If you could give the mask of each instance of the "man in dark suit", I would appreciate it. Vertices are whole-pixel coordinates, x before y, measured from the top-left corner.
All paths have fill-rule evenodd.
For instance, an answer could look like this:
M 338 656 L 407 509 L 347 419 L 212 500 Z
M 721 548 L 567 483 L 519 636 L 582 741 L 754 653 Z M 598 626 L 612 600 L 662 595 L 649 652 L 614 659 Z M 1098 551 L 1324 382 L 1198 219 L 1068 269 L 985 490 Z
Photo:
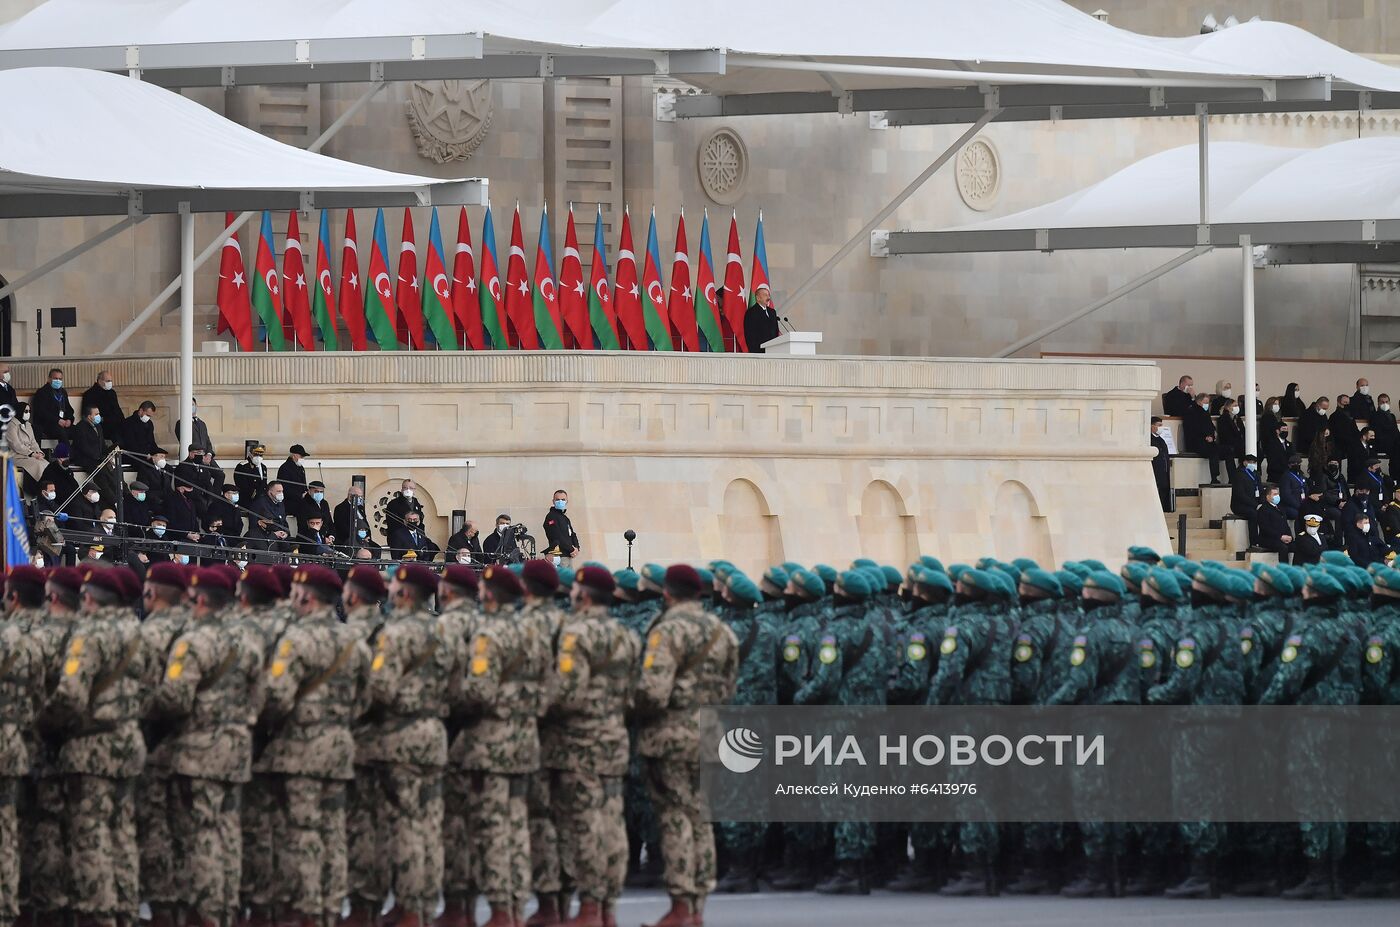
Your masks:
M 415 553 L 418 560 L 426 562 L 434 559 L 442 550 L 427 537 L 421 522 L 421 512 L 409 510 L 402 525 L 392 525 L 389 531 L 389 540 L 390 558 L 401 559 L 411 550 Z
M 1377 528 L 1368 512 L 1358 511 L 1354 516 L 1346 521 L 1345 536 L 1345 551 L 1355 564 L 1363 568 L 1375 563 L 1383 562 L 1387 549 L 1385 544 L 1377 535 Z
M 203 518 L 207 525 L 217 520 L 222 525 L 221 534 L 228 538 L 240 538 L 244 531 L 244 516 L 239 506 L 242 497 L 234 484 L 224 484 L 221 488 L 221 497 L 216 500 L 211 500 Z
M 749 306 L 744 318 L 744 330 L 746 342 L 751 353 L 765 353 L 762 345 L 766 342 L 778 337 L 781 333 L 778 317 L 772 303 L 771 294 L 767 284 L 760 283 L 754 293 L 754 303 Z
M 416 483 L 411 479 L 404 479 L 401 484 L 401 489 L 385 507 L 385 517 L 386 523 L 383 530 L 387 538 L 391 530 L 396 526 L 401 527 L 407 523 L 409 513 L 417 512 L 419 516 L 419 524 L 423 519 L 423 507 L 416 497 Z M 390 540 L 390 547 L 394 546 Z
M 250 524 L 246 537 L 260 545 L 266 550 L 279 551 L 288 551 L 291 532 L 285 510 L 285 500 L 284 488 L 280 482 L 274 481 L 269 484 L 264 495 L 254 500 L 249 507 L 254 514 L 250 519 Z
M 1292 523 L 1297 523 L 1306 495 L 1306 481 L 1301 472 L 1302 460 L 1298 454 L 1292 454 L 1288 459 L 1287 471 L 1282 473 L 1278 481 L 1281 497 L 1281 508 Z
M 305 448 L 299 444 L 291 446 L 288 457 L 278 468 L 277 479 L 282 482 L 286 490 L 294 499 L 307 491 L 308 481 L 305 468 L 301 465 L 301 461 L 308 456 Z
M 1256 513 L 1257 539 L 1255 543 L 1266 550 L 1273 551 L 1278 555 L 1280 563 L 1288 563 L 1292 543 L 1294 539 L 1293 530 L 1280 507 L 1281 498 L 1279 488 L 1269 483 L 1265 490 L 1265 502 L 1259 506 Z
M 102 464 L 112 445 L 104 436 L 103 418 L 97 406 L 86 407 L 83 420 L 73 428 L 72 453 L 72 463 L 93 476 L 93 482 L 101 491 L 105 505 L 115 506 L 121 490 L 113 463 Z
M 1220 455 L 1216 425 L 1209 412 L 1210 398 L 1208 394 L 1201 394 L 1183 417 L 1183 427 L 1185 451 L 1207 458 L 1211 483 L 1219 483 Z
M 1363 377 L 1356 380 L 1356 391 L 1350 398 L 1350 410 L 1354 419 L 1369 421 L 1375 410 L 1375 405 L 1370 395 L 1369 381 Z
M 1330 401 L 1326 396 L 1321 396 L 1299 417 L 1294 430 L 1294 444 L 1305 457 L 1310 453 L 1315 436 L 1328 426 Z
M 353 555 L 355 547 L 370 540 L 370 523 L 365 513 L 363 490 L 358 484 L 352 483 L 348 489 L 346 499 L 341 501 L 334 509 L 332 523 L 332 532 L 337 539 L 337 545 L 345 552 Z
M 1369 423 L 1375 429 L 1377 446 L 1382 453 L 1393 456 L 1400 452 L 1400 430 L 1397 426 L 1396 417 L 1391 409 L 1390 397 L 1382 392 L 1377 398 L 1377 409 L 1372 413 Z
M 478 530 L 472 521 L 467 520 L 462 529 L 455 533 L 448 539 L 446 551 L 448 561 L 456 560 L 458 550 L 466 550 L 473 560 L 481 561 L 483 552 Z
M 1304 515 L 1304 530 L 1295 537 L 1292 547 L 1294 566 L 1314 565 L 1319 563 L 1323 551 L 1334 548 L 1331 536 L 1323 532 L 1324 518 L 1319 514 Z
M 1232 481 L 1231 504 L 1231 511 L 1235 516 L 1245 519 L 1249 525 L 1250 545 L 1258 544 L 1258 530 L 1257 515 L 1261 500 L 1261 487 L 1257 470 L 1258 466 L 1257 458 L 1253 455 L 1245 455 L 1244 465 L 1237 470 Z
M 68 431 L 75 417 L 74 411 L 64 386 L 63 371 L 57 367 L 49 371 L 47 382 L 36 390 L 30 401 L 33 429 L 38 439 L 69 440 Z
M 1334 459 L 1347 460 L 1356 454 L 1361 442 L 1361 436 L 1356 423 L 1349 409 L 1350 397 L 1343 394 L 1337 397 L 1335 409 L 1329 418 L 1328 425 L 1334 445 Z M 1352 474 L 1348 473 L 1348 478 L 1352 479 Z
M 322 518 L 322 532 L 336 536 L 333 527 L 332 515 L 329 505 L 325 500 L 325 487 L 323 482 L 316 480 L 311 482 L 304 492 L 297 499 L 293 514 L 296 519 L 296 528 L 300 534 L 303 522 L 312 517 Z
M 94 406 L 98 408 L 112 433 L 120 438 L 119 430 L 125 417 L 115 389 L 113 379 L 109 371 L 100 371 L 96 380 L 82 395 L 81 409 L 85 410 Z
M 512 522 L 510 515 L 502 512 L 496 519 L 496 530 L 482 542 L 483 554 L 488 563 L 509 563 L 518 557 L 518 547 L 514 534 L 510 529 Z
M 1162 395 L 1162 402 L 1164 415 L 1172 417 L 1185 417 L 1194 402 L 1194 389 L 1192 376 L 1182 376 L 1176 386 Z
M 296 539 L 297 548 L 300 553 L 322 556 L 331 554 L 330 546 L 335 540 L 323 532 L 324 521 L 321 515 L 315 512 L 310 512 L 303 518 L 299 518 Z
M 245 506 L 251 506 L 253 502 L 265 495 L 268 484 L 268 472 L 264 460 L 265 449 L 261 444 L 249 449 L 246 459 L 235 467 L 234 480 Z
M 19 410 L 19 401 L 15 390 L 11 383 L 12 377 L 12 371 L 9 364 L 0 364 L 0 405 L 9 405 L 17 414 Z
M 1152 462 L 1154 477 L 1163 511 L 1168 513 L 1172 508 L 1172 496 L 1170 484 L 1170 456 L 1166 442 L 1161 436 L 1162 419 L 1154 415 L 1151 419 L 1151 429 L 1150 442 L 1155 454 Z
M 151 458 L 159 448 L 155 440 L 153 418 L 155 408 L 153 403 L 148 401 L 142 403 L 137 410 L 119 424 L 120 430 L 117 434 L 117 441 L 123 450 L 139 456 L 132 457 L 124 455 L 122 459 L 123 465 L 132 465 L 143 480 L 149 484 L 154 482 L 155 474 L 151 466 Z M 117 427 L 118 423 L 114 419 L 112 427 Z

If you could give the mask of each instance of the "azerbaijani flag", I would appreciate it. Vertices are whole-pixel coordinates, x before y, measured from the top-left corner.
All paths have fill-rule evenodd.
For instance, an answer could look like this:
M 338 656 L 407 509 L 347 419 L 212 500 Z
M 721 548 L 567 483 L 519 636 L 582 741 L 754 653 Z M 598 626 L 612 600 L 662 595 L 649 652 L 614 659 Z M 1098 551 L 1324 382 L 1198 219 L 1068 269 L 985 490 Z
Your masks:
M 695 310 L 700 334 L 704 348 L 711 352 L 724 352 L 724 346 L 710 246 L 707 209 L 704 214 L 700 237 L 699 254 L 695 292 Z
M 437 209 L 433 208 L 431 220 L 427 255 L 425 259 L 423 279 L 428 285 L 422 288 L 422 315 L 440 348 L 458 349 L 459 345 L 456 333 L 449 314 L 451 303 L 451 290 L 446 270 Z
M 566 227 L 566 242 L 559 274 L 559 299 L 561 312 L 566 326 L 579 349 L 592 350 L 593 342 L 589 321 L 588 297 L 583 278 L 583 270 L 578 246 L 573 209 L 571 204 Z
M 606 350 L 620 350 L 616 318 L 612 310 L 607 278 L 607 262 L 600 203 L 595 223 L 595 236 L 588 301 L 589 319 L 599 347 Z
M 251 352 L 254 348 L 252 314 L 245 267 L 237 233 L 233 232 L 228 235 L 223 246 L 216 300 L 219 313 L 218 333 L 231 332 L 242 350 Z M 231 226 L 237 217 L 232 213 L 226 213 L 225 226 Z
M 750 276 L 750 294 L 756 293 L 760 285 L 769 285 L 771 291 L 764 238 L 762 213 L 760 209 L 758 216 L 754 248 L 752 269 Z
M 671 338 L 669 321 L 665 301 L 665 289 L 660 276 L 659 246 L 657 242 L 655 212 L 652 208 L 642 282 L 642 308 L 646 331 L 654 350 L 665 351 L 674 350 Z
M 496 252 L 495 238 L 491 210 L 488 203 L 485 214 L 482 237 L 483 245 L 480 294 L 480 312 L 485 332 L 490 338 L 492 348 L 500 350 L 509 349 L 507 334 L 508 327 L 503 301 Z
M 563 349 L 562 326 L 556 288 L 553 273 L 547 207 L 542 210 L 532 293 L 533 321 L 542 347 L 546 349 Z
M 679 350 L 695 352 L 700 350 L 696 318 L 694 294 L 690 286 L 690 268 L 684 222 L 683 208 L 678 223 L 672 275 L 667 308 L 671 324 L 679 341 Z
M 614 303 L 617 318 L 628 341 L 628 348 L 632 350 L 647 350 L 647 341 L 645 323 L 642 311 L 633 243 L 630 226 L 630 212 L 625 208 L 620 237 L 619 256 L 615 278 Z
M 265 328 L 268 345 L 275 350 L 285 350 L 287 346 L 282 329 L 282 301 L 274 255 L 272 222 L 270 212 L 263 211 L 261 227 L 255 258 L 255 274 L 252 283 L 252 307 Z
M 458 239 L 455 252 L 452 278 L 451 303 L 455 327 L 464 333 L 464 346 L 479 350 L 485 346 L 480 305 L 478 299 L 474 256 L 466 207 L 462 205 L 459 217 Z
M 354 211 L 347 209 L 347 215 L 339 291 L 339 311 L 350 339 L 352 350 L 362 351 L 367 349 L 366 324 L 359 266 Z
M 311 310 L 322 336 L 325 350 L 338 350 L 338 342 L 334 320 L 335 316 L 335 301 L 332 289 L 332 277 L 330 261 L 330 238 L 329 211 L 321 210 L 316 261 L 316 283 Z
M 369 331 L 369 336 L 379 344 L 381 350 L 397 350 L 398 344 L 395 323 L 396 314 L 391 280 L 387 265 L 387 245 L 383 209 L 379 208 L 376 214 L 368 273 L 371 278 L 371 288 L 365 288 L 364 315 Z

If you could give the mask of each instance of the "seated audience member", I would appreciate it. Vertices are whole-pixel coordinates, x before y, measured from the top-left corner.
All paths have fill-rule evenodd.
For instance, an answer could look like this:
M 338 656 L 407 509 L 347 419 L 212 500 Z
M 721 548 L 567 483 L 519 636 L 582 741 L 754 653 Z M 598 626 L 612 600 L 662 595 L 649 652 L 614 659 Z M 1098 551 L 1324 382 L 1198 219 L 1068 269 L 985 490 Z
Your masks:
M 1281 399 L 1281 406 L 1280 415 L 1284 418 L 1299 419 L 1308 408 L 1301 398 L 1301 391 L 1298 383 L 1289 383 Z
M 1369 381 L 1363 377 L 1356 380 L 1356 391 L 1350 398 L 1350 412 L 1354 419 L 1369 421 L 1375 410 L 1375 405 L 1370 395 Z
M 19 402 L 12 421 L 8 425 L 5 434 L 14 463 L 22 476 L 25 491 L 33 494 L 48 465 L 47 459 L 32 426 L 32 413 L 27 403 Z
M 37 512 L 31 535 L 31 550 L 43 558 L 43 566 L 58 566 L 63 561 L 66 543 L 64 536 L 58 525 L 56 512 L 52 508 L 43 507 Z
M 230 537 L 224 533 L 225 526 L 223 517 L 216 512 L 212 512 L 205 518 L 204 531 L 199 543 L 205 546 L 213 548 L 230 548 Z M 227 562 L 226 558 L 205 555 L 200 558 L 201 563 L 208 564 L 214 563 Z
M 198 542 L 202 533 L 201 522 L 192 499 L 193 487 L 185 483 L 177 483 L 174 491 L 165 501 L 164 509 L 171 535 L 182 541 Z
M 512 520 L 509 514 L 501 513 L 496 520 L 496 529 L 491 536 L 485 539 L 482 545 L 484 557 L 488 563 L 508 563 L 519 557 L 519 551 L 515 536 L 511 529 Z
M 1383 472 L 1381 461 L 1375 457 L 1369 457 L 1363 463 L 1365 468 L 1351 480 L 1354 492 L 1357 486 L 1365 485 L 1368 489 L 1373 507 L 1379 507 L 1390 497 L 1392 482 Z
M 42 496 L 45 485 L 50 484 L 56 495 L 53 500 L 55 509 L 62 507 L 62 511 L 72 514 L 67 505 L 72 505 L 68 500 L 77 501 L 78 482 L 69 465 L 69 446 L 64 442 L 59 442 L 54 448 L 51 461 L 42 474 L 40 481 Z
M 420 526 L 423 520 L 423 507 L 416 497 L 416 483 L 411 479 L 404 479 L 401 484 L 401 488 L 385 507 L 385 523 L 383 531 L 387 539 L 392 528 L 405 526 L 408 521 L 407 515 L 411 512 L 418 512 Z M 390 547 L 394 546 L 391 539 Z
M 1265 488 L 1265 501 L 1259 506 L 1256 517 L 1257 540 L 1256 545 L 1277 554 L 1281 563 L 1288 563 L 1294 535 L 1287 518 L 1280 508 L 1281 498 L 1279 488 L 1271 484 Z
M 1250 544 L 1258 544 L 1258 529 L 1256 517 L 1262 498 L 1257 459 L 1254 455 L 1245 455 L 1244 464 L 1236 473 L 1231 485 L 1231 511 L 1233 515 L 1246 520 L 1249 526 Z
M 296 548 L 300 553 L 321 556 L 332 554 L 331 546 L 334 542 L 334 538 L 323 533 L 325 521 L 320 514 L 311 513 L 299 521 L 299 526 L 296 538 Z
M 292 535 L 285 511 L 285 495 L 283 485 L 277 480 L 268 485 L 267 490 L 262 497 L 254 500 L 250 508 L 254 515 L 250 520 L 249 528 L 245 536 L 263 549 L 282 552 L 290 549 L 289 541 Z
M 92 532 L 95 543 L 104 547 L 99 559 L 113 563 L 125 562 L 126 556 L 124 547 L 121 542 L 125 534 L 117 525 L 116 511 L 111 508 L 105 508 L 100 511 L 97 524 Z
M 1343 527 L 1344 535 L 1351 525 L 1364 515 L 1371 532 L 1377 540 L 1381 539 L 1378 513 L 1375 501 L 1370 496 L 1369 487 L 1365 485 L 1359 485 L 1353 488 L 1351 498 L 1342 508 L 1341 519 Z
M 1209 414 L 1210 398 L 1206 393 L 1196 397 L 1196 401 L 1183 417 L 1184 444 L 1187 452 L 1205 457 L 1208 461 L 1210 480 L 1212 484 L 1219 483 L 1220 453 L 1215 423 Z
M 1291 524 L 1296 524 L 1299 517 L 1306 494 L 1307 481 L 1302 474 L 1302 458 L 1296 454 L 1291 454 L 1287 460 L 1287 468 L 1278 481 L 1281 497 L 1281 507 Z
M 1388 394 L 1382 393 L 1377 398 L 1377 409 L 1372 413 L 1369 423 L 1376 433 L 1376 444 L 1382 454 L 1394 456 L 1400 448 L 1400 432 L 1397 428 L 1396 418 L 1391 409 L 1391 402 Z
M 1214 416 L 1220 415 L 1227 404 L 1233 400 L 1234 394 L 1232 383 L 1227 380 L 1218 380 L 1211 400 L 1210 413 Z
M 1244 455 L 1246 435 L 1244 423 L 1239 413 L 1239 405 L 1235 400 L 1230 400 L 1220 407 L 1220 413 L 1217 423 L 1217 442 L 1221 459 L 1225 466 L 1225 477 L 1227 482 L 1233 483 L 1237 463 Z
M 204 517 L 206 525 L 217 520 L 221 525 L 220 534 L 229 539 L 236 539 L 242 537 L 244 532 L 244 515 L 239 506 L 241 496 L 235 484 L 227 483 L 221 487 L 221 496 L 216 500 L 211 501 Z
M 1336 548 L 1330 534 L 1324 533 L 1324 517 L 1319 514 L 1311 514 L 1304 517 L 1304 530 L 1295 537 L 1292 547 L 1294 565 L 1301 566 L 1318 564 L 1324 551 Z
M 1184 418 L 1194 403 L 1194 391 L 1193 380 L 1189 375 L 1180 377 L 1177 386 L 1163 394 L 1162 399 L 1163 412 L 1165 416 Z
M 1400 550 L 1400 486 L 1394 486 L 1390 494 L 1390 498 L 1380 512 L 1380 521 L 1383 539 L 1392 550 Z
M 82 491 L 65 509 L 70 518 L 68 527 L 75 530 L 91 530 L 96 527 L 98 515 L 102 508 L 101 495 L 96 486 L 89 483 Z
M 149 503 L 149 493 L 147 485 L 139 479 L 127 484 L 127 492 L 123 502 L 121 531 L 128 536 L 140 536 L 149 523 L 152 507 Z
M 324 533 L 334 534 L 334 530 L 326 527 L 334 524 L 329 504 L 325 500 L 325 485 L 319 480 L 312 480 L 298 499 L 294 515 L 296 522 L 295 528 L 300 533 L 305 520 L 314 516 L 321 518 Z
M 1329 419 L 1330 400 L 1325 396 L 1320 396 L 1309 408 L 1299 415 L 1293 433 L 1293 439 L 1296 447 L 1311 449 L 1313 445 L 1315 436 L 1327 426 Z
M 442 550 L 427 537 L 421 521 L 421 513 L 415 509 L 406 512 L 404 524 L 391 526 L 389 533 L 389 555 L 391 559 L 402 559 L 411 551 L 416 555 L 416 559 L 426 562 L 434 559 Z
M 148 540 L 173 543 L 174 539 L 169 530 L 166 516 L 156 512 L 151 517 L 145 536 Z M 144 566 L 159 562 L 169 562 L 173 559 L 170 553 L 163 551 L 144 551 L 136 554 L 133 559 Z
M 207 455 L 205 450 L 192 445 L 187 450 L 187 457 L 179 463 L 172 478 L 174 482 L 185 481 L 195 488 L 189 499 L 202 520 L 207 514 L 210 505 L 217 501 L 224 483 L 224 475 L 217 467 L 206 464 Z M 164 452 L 158 452 L 153 458 L 158 464 L 161 460 Z
M 1387 551 L 1386 545 L 1376 535 L 1376 527 L 1372 524 L 1370 513 L 1359 511 L 1348 521 L 1344 539 L 1345 551 L 1355 564 L 1364 568 L 1374 563 L 1383 562 Z
M 480 561 L 483 553 L 479 536 L 479 531 L 469 519 L 460 530 L 452 535 L 448 540 L 446 548 L 446 556 L 449 561 L 457 559 L 458 550 L 466 549 L 469 555 Z

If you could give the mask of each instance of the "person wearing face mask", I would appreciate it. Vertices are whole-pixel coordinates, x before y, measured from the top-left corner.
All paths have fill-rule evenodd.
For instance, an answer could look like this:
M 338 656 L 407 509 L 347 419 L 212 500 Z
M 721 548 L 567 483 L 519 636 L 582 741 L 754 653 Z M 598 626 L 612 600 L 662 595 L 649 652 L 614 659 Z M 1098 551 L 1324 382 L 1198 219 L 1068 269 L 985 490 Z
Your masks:
M 1264 501 L 1258 508 L 1256 518 L 1256 545 L 1277 554 L 1280 563 L 1287 564 L 1294 536 L 1288 518 L 1281 508 L 1281 493 L 1277 485 L 1267 484 L 1264 488 Z
M 206 455 L 205 450 L 192 445 L 188 450 L 187 457 L 174 468 L 174 475 L 166 478 L 170 483 L 186 482 L 195 487 L 190 499 L 201 519 L 206 518 L 210 506 L 220 492 L 224 481 L 224 476 L 217 466 L 206 464 Z M 158 448 L 154 458 L 157 465 L 161 462 L 164 452 Z M 167 465 L 166 473 L 170 473 Z
M 114 435 L 125 418 L 114 384 L 113 378 L 109 371 L 100 371 L 96 380 L 82 395 L 80 408 L 84 410 L 93 406 L 97 407 Z
M 441 552 L 441 548 L 427 536 L 422 521 L 421 510 L 409 510 L 406 515 L 404 524 L 391 526 L 389 532 L 389 554 L 391 559 L 402 559 L 408 551 L 413 551 L 420 562 L 430 562 Z
M 513 562 L 520 557 L 515 535 L 511 530 L 512 521 L 509 513 L 501 513 L 496 520 L 495 530 L 482 544 L 484 558 L 491 563 L 508 563 Z
M 1360 445 L 1361 435 L 1349 406 L 1351 397 L 1341 394 L 1336 399 L 1335 409 L 1329 418 L 1328 425 L 1335 446 L 1332 459 L 1345 460 L 1353 456 Z
M 182 542 L 198 542 L 202 533 L 202 525 L 192 499 L 192 488 L 184 484 L 177 484 L 175 492 L 164 500 L 164 509 L 167 516 L 172 539 Z
M 580 546 L 579 541 L 567 514 L 568 495 L 561 489 L 555 491 L 550 509 L 543 522 L 546 539 L 545 555 L 554 558 L 556 565 L 568 561 L 578 553 Z
M 334 536 L 334 522 L 329 504 L 325 500 L 325 487 L 323 482 L 314 479 L 297 498 L 294 515 L 298 533 L 306 520 L 313 517 L 322 518 L 323 533 L 329 536 Z
M 1225 482 L 1233 483 L 1237 464 L 1244 455 L 1246 434 L 1239 404 L 1236 400 L 1229 400 L 1220 407 L 1217 423 L 1217 440 L 1220 455 L 1225 467 Z
M 301 462 L 309 456 L 303 445 L 295 444 L 289 450 L 289 456 L 279 467 L 276 478 L 283 483 L 286 491 L 295 497 L 299 497 L 307 490 L 308 480 L 305 468 Z
M 154 433 L 154 403 L 146 400 L 125 420 L 107 419 L 104 411 L 104 419 L 112 424 L 114 437 L 124 450 L 140 456 L 135 458 L 125 457 L 123 462 L 132 464 L 143 477 L 150 477 L 149 459 L 158 448 Z
M 468 519 L 461 530 L 449 537 L 446 548 L 448 560 L 457 560 L 459 551 L 466 550 L 469 560 L 461 562 L 469 562 L 472 557 L 481 560 L 483 552 L 478 530 L 473 522 Z
M 1287 460 L 1287 468 L 1281 475 L 1277 482 L 1281 496 L 1281 509 L 1292 524 L 1297 524 L 1305 498 L 1307 482 L 1302 473 L 1302 458 L 1296 454 L 1291 454 Z
M 1184 443 L 1186 452 L 1204 457 L 1208 460 L 1210 480 L 1212 484 L 1219 484 L 1220 452 L 1216 427 L 1210 412 L 1211 398 L 1207 393 L 1195 397 L 1195 401 L 1183 418 Z
M 211 500 L 204 516 L 205 524 L 218 520 L 222 526 L 220 533 L 227 539 L 233 540 L 242 537 L 244 533 L 244 514 L 240 506 L 241 496 L 235 484 L 227 483 L 219 487 L 221 494 L 217 500 Z
M 1377 403 L 1376 410 L 1372 413 L 1369 423 L 1376 433 L 1376 444 L 1381 453 L 1393 457 L 1400 449 L 1400 431 L 1397 427 L 1396 417 L 1392 411 L 1390 398 L 1388 394 L 1383 393 L 1376 397 Z
M 148 528 L 143 532 L 146 539 L 166 543 L 174 540 L 169 528 L 167 517 L 159 512 L 151 515 Z M 163 551 L 147 551 L 134 555 L 136 559 L 148 569 L 150 564 L 172 562 L 173 558 L 170 553 Z M 133 564 L 133 568 L 141 569 L 137 564 Z
M 214 449 L 206 423 L 199 417 L 197 403 L 192 403 L 193 435 L 190 444 L 206 450 L 212 454 Z M 173 429 L 178 441 L 182 440 L 180 429 L 181 425 L 179 416 L 174 416 Z
M 73 428 L 72 451 L 72 464 L 92 475 L 91 485 L 96 485 L 101 492 L 104 500 L 114 504 L 120 492 L 119 480 L 114 462 L 103 465 L 103 460 L 114 444 L 106 438 L 103 416 L 97 406 L 86 407 L 83 421 Z
M 346 553 L 354 554 L 354 547 L 369 537 L 370 523 L 365 513 L 363 488 L 357 483 L 351 483 L 347 491 L 346 498 L 337 504 L 333 512 L 331 524 L 333 533 L 339 540 Z
M 1163 414 L 1169 417 L 1185 417 L 1194 403 L 1194 389 L 1193 380 L 1189 375 L 1180 377 L 1177 386 L 1163 394 L 1162 399 Z
M 250 448 L 246 459 L 235 467 L 234 481 L 246 506 L 255 500 L 263 497 L 267 491 L 268 473 L 264 460 L 265 448 L 259 444 Z
M 1294 442 L 1297 447 L 1311 450 L 1315 438 L 1329 423 L 1330 400 L 1325 396 L 1320 396 L 1309 408 L 1299 415 L 1293 433 Z M 1287 410 L 1285 406 L 1284 412 L 1286 417 Z
M 6 428 L 5 434 L 13 460 L 17 468 L 24 475 L 24 486 L 28 492 L 33 492 L 38 480 L 40 480 L 47 466 L 47 459 L 33 430 L 32 415 L 28 403 L 17 402 L 13 419 Z
M 12 384 L 12 371 L 9 364 L 0 364 L 0 404 L 10 405 L 12 409 L 18 410 L 20 401 Z
M 1375 404 L 1370 394 L 1369 381 L 1363 377 L 1356 380 L 1356 391 L 1350 398 L 1350 408 L 1352 416 L 1359 420 L 1369 420 L 1375 410 Z
M 1330 534 L 1326 533 L 1324 517 L 1319 514 L 1303 515 L 1304 530 L 1295 537 L 1292 548 L 1293 557 L 1292 562 L 1294 566 L 1314 565 L 1320 563 L 1323 551 L 1335 548 Z
M 1216 384 L 1215 392 L 1212 398 L 1210 411 L 1212 415 L 1220 415 L 1223 408 L 1230 402 L 1234 400 L 1234 394 L 1232 383 L 1227 380 L 1219 380 Z
M 1389 499 L 1380 512 L 1379 518 L 1383 538 L 1391 549 L 1400 550 L 1400 486 L 1395 486 L 1389 495 Z
M 59 442 L 51 453 L 51 460 L 40 479 L 41 488 L 45 483 L 52 482 L 57 493 L 55 509 L 72 497 L 76 498 L 78 486 L 77 480 L 69 465 L 70 450 L 67 442 Z
M 1388 548 L 1377 535 L 1378 526 L 1373 524 L 1370 512 L 1357 510 L 1351 519 L 1346 520 L 1346 528 L 1344 537 L 1345 551 L 1356 565 L 1365 568 L 1374 563 L 1383 563 Z
M 1150 443 L 1154 452 L 1152 463 L 1155 482 L 1163 512 L 1170 512 L 1173 508 L 1173 497 L 1170 483 L 1171 459 L 1168 447 L 1161 433 L 1163 423 L 1160 417 L 1152 416 L 1150 426 Z
M 290 549 L 289 542 L 292 536 L 286 513 L 284 487 L 279 481 L 273 481 L 262 496 L 254 500 L 249 507 L 254 514 L 247 535 L 250 541 L 255 541 L 266 550 L 284 552 Z
M 1297 419 L 1307 411 L 1307 405 L 1302 399 L 1299 384 L 1295 382 L 1288 384 L 1282 397 L 1280 415 L 1285 418 Z
M 70 426 L 75 417 L 74 410 L 64 386 L 63 371 L 58 368 L 50 369 L 46 382 L 37 389 L 30 400 L 35 433 L 40 440 L 68 440 L 68 427 L 61 424 L 66 421 Z
M 1349 482 L 1355 484 L 1363 480 L 1372 465 L 1370 461 L 1378 457 L 1379 451 L 1374 430 L 1368 426 L 1360 432 L 1357 445 L 1353 448 L 1347 462 L 1347 474 Z
M 144 482 L 137 480 L 126 485 L 126 493 L 123 500 L 121 521 L 125 526 L 122 531 L 129 536 L 140 536 L 142 527 L 149 524 L 150 516 L 155 507 L 151 504 L 149 490 Z
M 405 525 L 409 511 L 417 511 L 421 523 L 423 516 L 423 508 L 421 503 L 417 498 L 417 490 L 416 483 L 411 479 L 404 479 L 401 484 L 401 488 L 385 507 L 385 524 L 382 530 L 387 538 L 391 530 L 396 526 Z
M 1278 397 L 1270 397 L 1264 402 L 1258 421 L 1259 446 L 1258 450 L 1266 465 L 1264 472 L 1270 481 L 1280 480 L 1287 469 L 1286 461 L 1290 451 L 1287 427 L 1279 417 L 1280 403 Z
M 1378 507 L 1370 492 L 1370 485 L 1364 483 L 1353 486 L 1351 498 L 1343 507 L 1341 513 L 1342 537 L 1345 544 L 1350 542 L 1349 532 L 1357 522 L 1364 520 L 1372 537 L 1377 541 L 1381 541 Z
M 1256 516 L 1263 495 L 1261 491 L 1261 481 L 1258 471 L 1257 457 L 1248 454 L 1244 459 L 1244 465 L 1236 473 L 1231 485 L 1231 513 L 1236 517 L 1246 520 L 1249 526 L 1249 537 L 1251 545 L 1257 544 L 1258 538 Z
M 312 514 L 299 521 L 295 542 L 296 548 L 300 553 L 321 556 L 325 556 L 331 553 L 330 545 L 334 543 L 334 538 L 323 532 L 324 521 L 319 514 Z

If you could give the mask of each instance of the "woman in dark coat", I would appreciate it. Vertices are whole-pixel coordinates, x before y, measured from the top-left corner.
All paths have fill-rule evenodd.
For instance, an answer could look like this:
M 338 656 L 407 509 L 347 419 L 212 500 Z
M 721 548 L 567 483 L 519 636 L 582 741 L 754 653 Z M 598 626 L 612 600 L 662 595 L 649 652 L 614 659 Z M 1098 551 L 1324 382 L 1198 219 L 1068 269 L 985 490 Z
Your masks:
M 1298 383 L 1289 383 L 1281 400 L 1281 416 L 1285 418 L 1296 418 L 1300 416 L 1306 411 L 1307 407 L 1301 397 Z

